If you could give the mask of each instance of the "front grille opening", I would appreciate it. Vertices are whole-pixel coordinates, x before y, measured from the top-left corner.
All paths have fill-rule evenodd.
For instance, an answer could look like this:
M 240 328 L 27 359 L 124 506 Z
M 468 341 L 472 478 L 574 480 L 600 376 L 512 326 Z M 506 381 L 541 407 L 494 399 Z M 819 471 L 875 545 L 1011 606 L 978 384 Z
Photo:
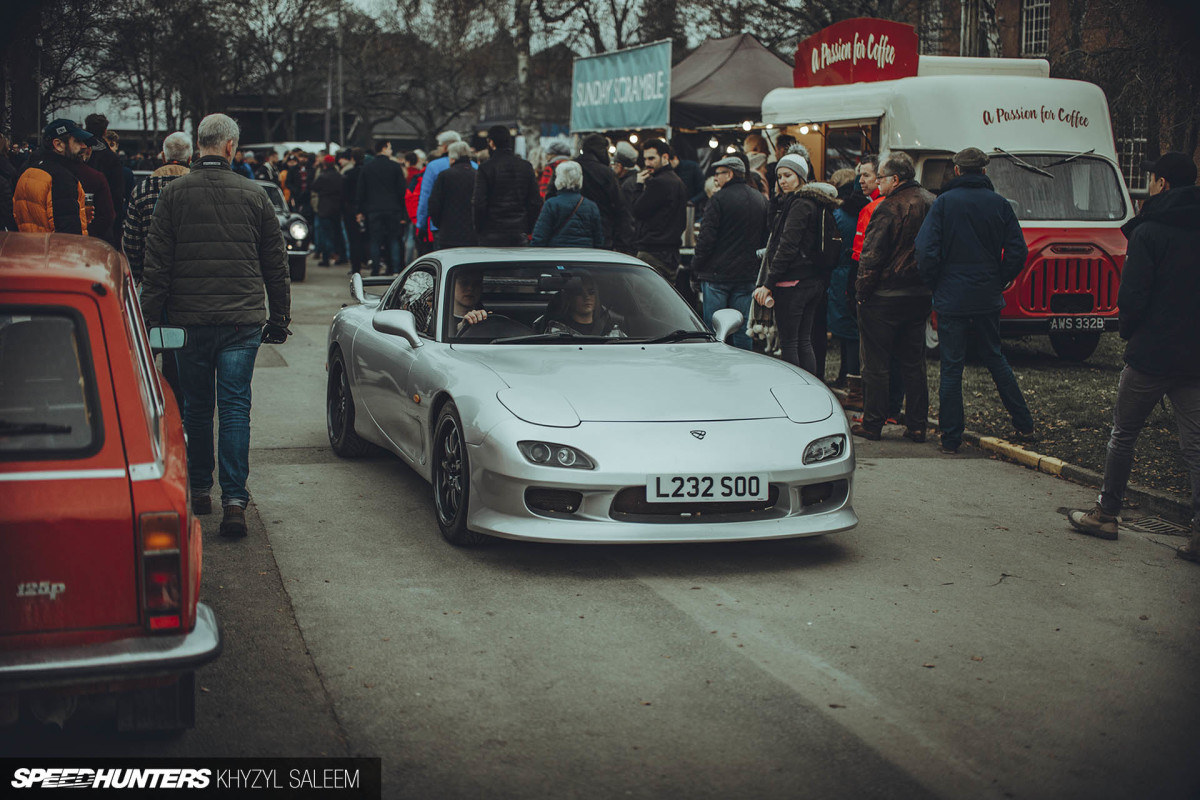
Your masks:
M 771 484 L 768 489 L 768 498 L 764 501 L 651 503 L 646 500 L 646 490 L 644 486 L 628 487 L 619 491 L 612 504 L 610 515 L 615 519 L 623 521 L 669 522 L 681 522 L 685 523 L 741 521 L 782 516 L 784 512 L 776 508 L 779 502 L 780 490 L 779 485 Z
M 848 491 L 848 480 L 839 480 L 808 485 L 801 487 L 801 506 L 806 509 L 832 502 L 841 502 L 845 497 Z
M 1041 313 L 1107 313 L 1116 308 L 1117 296 L 1119 289 L 1119 274 L 1115 266 L 1110 261 L 1100 258 L 1047 258 L 1036 261 L 1030 268 L 1024 280 L 1025 292 L 1022 301 L 1030 312 Z M 1055 300 L 1062 295 L 1078 299 L 1068 302 L 1068 306 L 1058 307 Z M 1073 307 L 1070 303 L 1079 302 L 1086 297 L 1090 302 L 1089 307 Z
M 1050 310 L 1055 313 L 1073 314 L 1090 313 L 1094 310 L 1095 300 L 1093 296 L 1085 294 L 1059 294 L 1050 297 Z
M 537 487 L 531 487 L 526 489 L 524 497 L 526 505 L 534 514 L 571 515 L 578 511 L 581 506 L 583 497 L 581 492 L 569 490 Z

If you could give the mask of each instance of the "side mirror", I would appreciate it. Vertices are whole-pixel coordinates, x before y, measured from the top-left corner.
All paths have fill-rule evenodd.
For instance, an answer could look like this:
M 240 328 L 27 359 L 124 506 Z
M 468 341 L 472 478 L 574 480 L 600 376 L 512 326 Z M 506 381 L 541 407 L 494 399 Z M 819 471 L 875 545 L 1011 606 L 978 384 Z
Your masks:
M 372 324 L 375 330 L 386 334 L 397 335 L 403 338 L 414 348 L 420 347 L 423 343 L 418 333 L 416 319 L 412 312 L 407 310 L 390 309 L 377 312 L 373 317 Z
M 744 318 L 740 311 L 730 308 L 723 308 L 714 312 L 712 322 L 715 334 L 718 340 L 723 342 L 742 325 Z
M 350 289 L 352 297 L 360 304 L 364 304 L 366 302 L 364 289 L 361 275 L 356 272 L 351 277 L 351 285 Z
M 164 351 L 181 349 L 186 345 L 187 337 L 186 328 L 173 326 L 155 326 L 148 328 L 147 332 L 151 351 L 155 353 Z

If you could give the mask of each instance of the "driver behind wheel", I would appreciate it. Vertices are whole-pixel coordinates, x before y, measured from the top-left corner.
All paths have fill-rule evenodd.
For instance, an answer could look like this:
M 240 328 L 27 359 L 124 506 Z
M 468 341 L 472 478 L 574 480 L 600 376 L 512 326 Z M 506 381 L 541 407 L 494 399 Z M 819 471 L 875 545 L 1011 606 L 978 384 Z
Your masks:
M 547 332 L 565 331 L 583 335 L 596 336 L 625 337 L 622 327 L 625 321 L 622 316 L 601 305 L 596 281 L 589 275 L 581 275 L 570 279 L 551 304 L 548 314 Z
M 457 336 L 468 327 L 483 321 L 488 317 L 488 312 L 482 307 L 483 272 L 478 269 L 462 269 L 455 272 L 454 283 L 453 324 Z

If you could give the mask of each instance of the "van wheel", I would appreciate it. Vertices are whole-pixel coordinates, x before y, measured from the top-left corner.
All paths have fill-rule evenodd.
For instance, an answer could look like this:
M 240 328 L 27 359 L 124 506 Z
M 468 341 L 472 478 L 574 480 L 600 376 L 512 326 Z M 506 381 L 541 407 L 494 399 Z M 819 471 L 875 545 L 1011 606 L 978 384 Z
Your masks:
M 307 255 L 292 255 L 288 257 L 290 280 L 295 283 L 304 282 L 306 275 L 306 271 Z
M 1092 355 L 1100 342 L 1100 333 L 1059 333 L 1050 335 L 1050 342 L 1057 356 L 1066 361 L 1082 362 Z

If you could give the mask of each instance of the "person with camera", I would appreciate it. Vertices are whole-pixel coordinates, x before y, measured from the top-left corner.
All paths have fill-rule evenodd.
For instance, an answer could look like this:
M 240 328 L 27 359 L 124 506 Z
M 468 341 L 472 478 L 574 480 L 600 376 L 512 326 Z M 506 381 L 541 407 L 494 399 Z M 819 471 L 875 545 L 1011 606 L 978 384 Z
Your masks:
M 261 343 L 282 344 L 290 333 L 290 284 L 286 248 L 273 204 L 262 189 L 231 170 L 230 163 L 239 139 L 239 127 L 232 118 L 220 113 L 204 117 L 197 129 L 199 155 L 190 172 L 164 187 L 155 208 L 145 248 L 141 308 L 148 326 L 161 322 L 187 328 L 186 345 L 175 354 L 183 397 L 192 508 L 197 515 L 211 513 L 214 463 L 213 434 L 214 409 L 220 408 L 217 455 L 224 513 L 219 533 L 232 538 L 246 536 L 245 508 L 248 502 L 251 383 L 257 352 Z

